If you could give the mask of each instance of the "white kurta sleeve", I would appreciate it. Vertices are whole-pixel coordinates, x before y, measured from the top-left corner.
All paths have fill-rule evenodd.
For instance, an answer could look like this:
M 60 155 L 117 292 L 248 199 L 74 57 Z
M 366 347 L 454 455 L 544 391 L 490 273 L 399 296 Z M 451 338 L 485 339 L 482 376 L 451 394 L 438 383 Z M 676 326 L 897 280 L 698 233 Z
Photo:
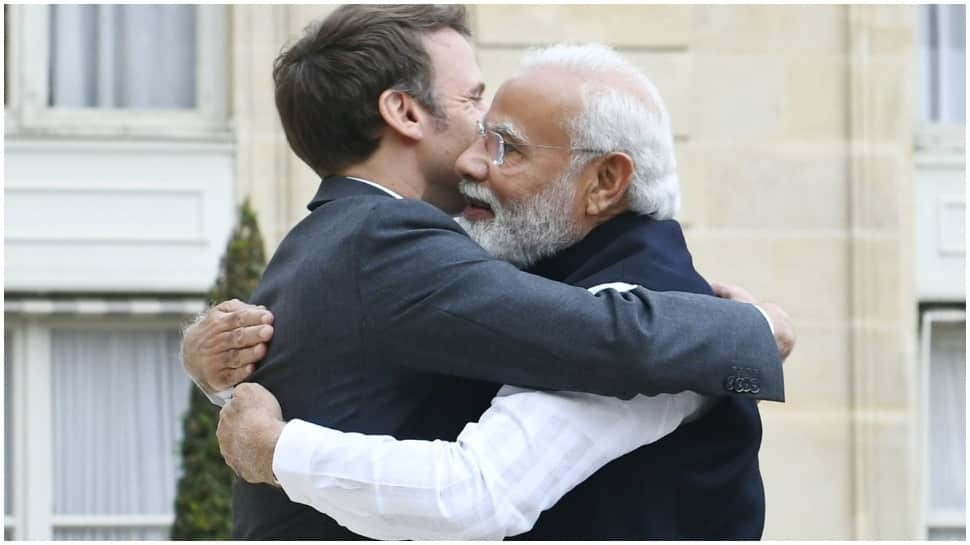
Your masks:
M 298 420 L 289 421 L 281 434 L 274 453 L 273 469 L 288 498 L 319 510 L 357 534 L 380 539 L 499 539 L 530 530 L 542 512 L 608 462 L 674 431 L 683 421 L 702 412 L 705 399 L 691 391 L 625 400 L 583 393 L 538 391 L 504 386 L 478 422 L 467 424 L 455 442 L 409 440 L 342 432 Z

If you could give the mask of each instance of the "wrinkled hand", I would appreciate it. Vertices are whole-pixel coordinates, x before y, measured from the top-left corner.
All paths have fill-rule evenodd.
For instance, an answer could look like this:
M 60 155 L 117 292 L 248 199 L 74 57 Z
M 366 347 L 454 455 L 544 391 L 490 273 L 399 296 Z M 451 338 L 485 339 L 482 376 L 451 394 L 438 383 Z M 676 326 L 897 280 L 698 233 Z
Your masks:
M 266 388 L 254 383 L 243 383 L 236 387 L 232 399 L 221 409 L 217 432 L 220 451 L 227 464 L 243 479 L 251 483 L 275 484 L 272 466 L 275 447 L 284 426 L 281 408 L 276 398 Z
M 249 376 L 255 369 L 255 364 L 265 356 L 267 348 L 266 344 L 273 335 L 273 315 L 265 307 L 251 305 L 235 299 L 221 303 L 205 312 L 192 324 L 184 330 L 181 354 L 183 365 L 187 373 L 209 392 L 221 391 L 237 384 Z
M 783 361 L 787 358 L 794 348 L 796 337 L 793 324 L 790 317 L 779 305 L 769 302 L 759 302 L 750 292 L 739 286 L 712 282 L 711 285 L 715 295 L 722 298 L 757 305 L 768 315 L 774 329 L 775 340 Z

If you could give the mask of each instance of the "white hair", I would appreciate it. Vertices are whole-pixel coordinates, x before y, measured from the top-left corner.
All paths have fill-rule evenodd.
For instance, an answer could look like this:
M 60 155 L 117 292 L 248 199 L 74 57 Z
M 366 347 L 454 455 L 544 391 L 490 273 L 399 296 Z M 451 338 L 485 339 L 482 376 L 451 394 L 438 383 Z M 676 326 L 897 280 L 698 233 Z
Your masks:
M 680 207 L 679 187 L 670 121 L 661 96 L 654 85 L 644 73 L 623 58 L 614 49 L 602 44 L 569 45 L 561 44 L 531 51 L 521 61 L 520 74 L 538 68 L 551 67 L 563 69 L 582 75 L 586 81 L 581 88 L 582 107 L 578 113 L 566 120 L 564 128 L 570 136 L 571 147 L 622 152 L 632 157 L 634 169 L 627 195 L 627 204 L 631 210 L 660 220 L 673 218 Z M 587 153 L 575 152 L 570 162 L 573 167 L 585 165 L 590 159 Z

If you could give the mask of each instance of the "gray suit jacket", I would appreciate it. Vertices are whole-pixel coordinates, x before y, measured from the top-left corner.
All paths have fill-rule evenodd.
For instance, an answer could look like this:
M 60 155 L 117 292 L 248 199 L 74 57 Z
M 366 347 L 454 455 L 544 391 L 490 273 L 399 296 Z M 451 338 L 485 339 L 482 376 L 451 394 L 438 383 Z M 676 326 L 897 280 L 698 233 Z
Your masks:
M 448 216 L 422 201 L 394 199 L 379 189 L 346 178 L 324 179 L 307 218 L 294 227 L 278 247 L 252 300 L 274 311 L 276 331 L 264 361 L 251 378 L 277 395 L 286 419 L 298 418 L 344 431 L 392 435 L 400 439 L 453 439 L 466 423 L 477 419 L 501 384 L 589 392 L 620 397 L 690 390 L 712 395 L 733 394 L 740 364 L 758 379 L 760 386 L 744 396 L 783 400 L 781 361 L 767 323 L 755 307 L 705 296 L 638 289 L 624 294 L 606 290 L 595 296 L 584 289 L 542 279 L 489 256 Z M 238 481 L 234 486 L 234 537 L 332 539 L 357 537 L 323 514 L 289 501 L 279 489 Z

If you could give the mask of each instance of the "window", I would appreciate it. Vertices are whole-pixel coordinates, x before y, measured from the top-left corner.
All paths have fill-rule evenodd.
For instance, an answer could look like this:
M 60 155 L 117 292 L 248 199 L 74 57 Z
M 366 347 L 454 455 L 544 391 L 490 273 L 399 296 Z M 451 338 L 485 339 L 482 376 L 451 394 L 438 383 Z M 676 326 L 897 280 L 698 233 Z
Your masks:
M 927 123 L 951 124 L 965 124 L 965 85 L 966 73 L 965 64 L 966 34 L 964 5 L 932 5 L 920 7 L 920 52 L 922 59 L 922 70 L 920 100 L 922 120 Z
M 965 5 L 930 5 L 919 7 L 917 35 L 918 59 L 918 84 L 917 97 L 921 126 L 917 132 L 916 149 L 921 152 L 940 153 L 956 152 L 962 158 L 965 147 L 966 71 L 965 59 L 966 43 Z
M 7 323 L 7 393 L 20 389 L 33 409 L 19 411 L 7 401 L 7 457 L 5 463 L 6 497 L 27 498 L 28 506 L 5 504 L 8 513 L 6 535 L 17 539 L 120 540 L 167 539 L 174 516 L 174 499 L 180 464 L 178 447 L 182 429 L 181 417 L 188 406 L 191 384 L 178 362 L 179 324 L 186 316 L 122 316 L 111 318 L 74 315 L 70 317 L 28 317 L 15 315 Z M 33 453 L 14 466 L 9 451 Z M 24 437 L 10 431 L 26 430 Z M 9 425 L 18 418 L 23 426 Z
M 64 5 L 50 6 L 50 73 L 48 106 L 64 108 L 126 108 L 193 109 L 196 105 L 197 49 L 196 44 L 197 9 L 189 5 Z
M 930 310 L 923 314 L 922 350 L 924 393 L 924 421 L 926 433 L 925 473 L 927 538 L 943 540 L 965 540 L 966 530 L 966 465 L 966 343 L 966 316 L 963 310 Z
M 12 134 L 39 135 L 114 135 L 137 134 L 149 136 L 183 137 L 226 133 L 226 10 L 225 6 L 171 5 L 60 5 L 11 6 L 7 15 L 14 19 L 11 56 L 13 76 L 7 116 L 13 127 Z
M 4 102 L 5 108 L 9 101 L 10 76 L 11 74 L 9 58 L 10 43 L 9 37 L 11 28 L 9 14 L 7 5 L 4 5 L 3 9 L 4 21 L 4 49 L 5 53 L 4 72 Z

